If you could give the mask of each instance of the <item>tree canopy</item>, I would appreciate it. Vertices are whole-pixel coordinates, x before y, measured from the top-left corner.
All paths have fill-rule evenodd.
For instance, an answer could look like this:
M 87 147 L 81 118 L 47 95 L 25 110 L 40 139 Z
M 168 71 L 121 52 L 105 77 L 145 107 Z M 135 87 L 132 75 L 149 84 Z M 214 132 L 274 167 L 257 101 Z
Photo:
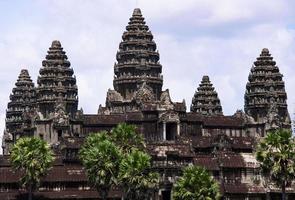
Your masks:
M 123 158 L 120 167 L 119 179 L 124 190 L 125 196 L 126 199 L 135 200 L 148 200 L 152 194 L 158 186 L 159 182 L 159 177 L 158 173 L 150 172 L 151 166 L 151 157 L 147 154 L 137 149 L 132 149 L 132 151 Z
M 173 190 L 173 199 L 176 200 L 191 200 L 193 199 L 216 200 L 220 199 L 219 185 L 218 184 L 203 167 L 195 166 L 189 166 L 184 169 L 183 174 L 176 182 L 173 187 L 172 192 Z
M 145 146 L 145 143 L 143 138 L 141 134 L 137 133 L 136 128 L 136 126 L 127 124 L 125 123 L 121 123 L 119 124 L 111 130 L 111 135 L 110 133 L 111 139 L 124 153 L 128 153 L 131 152 L 132 149 L 136 148 L 142 150 L 144 150 Z
M 114 143 L 111 142 L 107 132 L 102 132 L 89 135 L 80 151 L 80 157 L 83 165 L 84 165 L 89 182 L 97 189 L 103 199 L 107 199 L 108 193 L 112 186 L 117 184 L 117 180 L 119 169 L 120 164 L 122 157 L 120 150 L 116 147 Z
M 260 162 L 262 171 L 265 176 L 267 176 L 277 184 L 277 186 L 281 187 L 282 191 L 282 199 L 285 200 L 286 198 L 286 194 L 285 190 L 287 185 L 294 179 L 295 175 L 295 140 L 293 136 L 291 131 L 286 129 L 278 129 L 270 132 L 266 135 L 266 137 L 261 140 L 257 147 L 256 152 L 256 159 Z
M 148 198 L 151 194 L 153 188 L 157 187 L 158 179 L 158 174 L 150 172 L 151 164 L 151 159 L 149 155 L 145 153 L 145 144 L 142 136 L 136 132 L 136 127 L 133 125 L 124 124 L 119 124 L 109 132 L 104 131 L 97 133 L 90 134 L 86 139 L 79 153 L 79 156 L 85 168 L 87 176 L 91 184 L 96 187 L 103 199 L 106 199 L 110 190 L 114 186 L 121 186 L 128 197 L 128 199 L 133 200 Z
M 33 198 L 32 197 L 32 190 L 36 189 L 39 186 L 41 177 L 45 175 L 48 171 L 54 159 L 52 150 L 48 144 L 43 140 L 37 137 L 24 137 L 17 140 L 13 147 L 11 151 L 10 159 L 12 166 L 15 170 L 20 170 L 23 174 L 20 181 L 22 185 L 26 187 L 29 191 L 29 199 Z

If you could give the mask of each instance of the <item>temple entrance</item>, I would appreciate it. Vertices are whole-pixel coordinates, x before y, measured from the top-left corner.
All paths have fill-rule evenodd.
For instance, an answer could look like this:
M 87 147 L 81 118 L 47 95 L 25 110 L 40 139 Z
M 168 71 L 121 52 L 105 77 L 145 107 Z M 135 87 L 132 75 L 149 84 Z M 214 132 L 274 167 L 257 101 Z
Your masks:
M 177 123 L 166 123 L 166 140 L 175 140 L 175 138 L 177 134 Z
M 169 190 L 165 190 L 161 192 L 162 196 L 162 200 L 171 200 L 171 191 Z
M 61 140 L 62 136 L 62 130 L 58 130 L 58 140 Z

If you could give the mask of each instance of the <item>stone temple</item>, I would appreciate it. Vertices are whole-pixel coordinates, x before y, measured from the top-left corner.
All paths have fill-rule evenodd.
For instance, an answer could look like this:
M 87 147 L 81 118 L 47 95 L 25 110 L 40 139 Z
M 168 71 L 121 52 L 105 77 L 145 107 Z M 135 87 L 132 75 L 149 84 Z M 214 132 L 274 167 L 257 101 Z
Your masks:
M 46 199 L 98 199 L 98 194 L 89 184 L 77 156 L 79 148 L 88 134 L 104 130 L 108 130 L 122 122 L 136 125 L 147 142 L 147 149 L 153 160 L 152 167 L 161 174 L 161 181 L 159 190 L 156 195 L 155 199 L 166 200 L 171 199 L 171 188 L 176 179 L 181 173 L 182 168 L 190 164 L 201 165 L 208 169 L 219 183 L 224 200 L 262 200 L 268 198 L 279 199 L 280 190 L 261 176 L 259 165 L 253 153 L 258 139 L 266 135 L 267 131 L 278 128 L 292 128 L 286 102 L 287 98 L 283 77 L 268 49 L 264 48 L 252 67 L 245 88 L 245 101 L 244 110 L 237 110 L 235 114 L 228 116 L 223 115 L 221 101 L 208 76 L 204 75 L 193 96 L 189 110 L 185 102 L 173 102 L 170 97 L 168 89 L 163 90 L 162 66 L 159 61 L 159 53 L 151 32 L 145 22 L 140 9 L 136 8 L 132 15 L 120 42 L 114 67 L 113 89 L 107 92 L 105 105 L 98 105 L 97 114 L 84 114 L 82 109 L 78 110 L 78 91 L 74 71 L 60 42 L 53 41 L 44 60 L 35 86 L 26 69 L 21 70 L 8 102 L 2 148 L 4 153 L 0 158 L 0 199 L 21 199 L 26 192 L 18 185 L 19 174 L 12 171 L 8 158 L 11 147 L 19 137 L 32 136 L 40 137 L 50 143 L 56 154 L 54 165 L 43 181 L 35 196 Z M 108 198 L 115 199 L 121 199 L 121 190 L 115 187 Z M 295 186 L 286 189 L 290 199 L 295 199 Z

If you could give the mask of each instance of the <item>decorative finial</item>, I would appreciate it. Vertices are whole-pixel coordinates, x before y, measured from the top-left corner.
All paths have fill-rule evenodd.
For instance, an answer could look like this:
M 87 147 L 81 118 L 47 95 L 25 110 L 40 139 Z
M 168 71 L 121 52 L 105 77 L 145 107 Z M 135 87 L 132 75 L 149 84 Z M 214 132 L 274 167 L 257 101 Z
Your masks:
M 267 48 L 263 48 L 261 54 L 261 56 L 269 56 L 270 54 L 269 55 L 269 50 Z
M 135 8 L 133 12 L 133 16 L 142 16 L 142 14 L 140 8 Z
M 27 69 L 21 69 L 21 73 L 19 74 L 24 75 L 28 76 L 29 74 Z
M 56 40 L 55 39 L 52 43 L 51 47 L 54 48 L 60 48 L 61 46 L 61 45 L 60 41 Z
M 204 75 L 202 79 L 203 82 L 209 82 L 210 80 L 209 81 L 209 76 L 208 75 Z

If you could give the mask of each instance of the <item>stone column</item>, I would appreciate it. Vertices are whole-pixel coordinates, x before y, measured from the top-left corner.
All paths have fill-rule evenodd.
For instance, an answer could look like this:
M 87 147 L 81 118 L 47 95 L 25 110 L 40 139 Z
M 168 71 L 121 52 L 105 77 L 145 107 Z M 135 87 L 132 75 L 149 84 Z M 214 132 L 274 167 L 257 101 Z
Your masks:
M 166 122 L 163 122 L 163 139 L 165 142 L 166 138 Z
M 180 136 L 180 122 L 177 122 L 177 135 Z

